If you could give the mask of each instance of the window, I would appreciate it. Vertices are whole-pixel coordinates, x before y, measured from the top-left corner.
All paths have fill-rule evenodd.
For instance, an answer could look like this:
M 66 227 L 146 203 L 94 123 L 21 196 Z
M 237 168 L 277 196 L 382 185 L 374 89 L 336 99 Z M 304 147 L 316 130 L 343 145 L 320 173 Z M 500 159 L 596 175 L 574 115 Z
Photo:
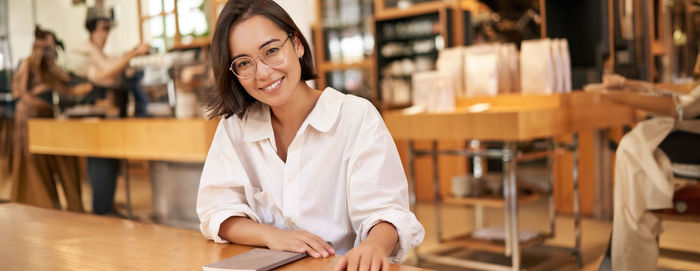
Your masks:
M 168 50 L 182 48 L 203 46 L 209 43 L 210 29 L 210 9 L 207 0 L 139 0 L 139 10 L 141 37 L 142 41 L 149 42 L 153 48 L 157 48 L 160 52 L 164 52 Z

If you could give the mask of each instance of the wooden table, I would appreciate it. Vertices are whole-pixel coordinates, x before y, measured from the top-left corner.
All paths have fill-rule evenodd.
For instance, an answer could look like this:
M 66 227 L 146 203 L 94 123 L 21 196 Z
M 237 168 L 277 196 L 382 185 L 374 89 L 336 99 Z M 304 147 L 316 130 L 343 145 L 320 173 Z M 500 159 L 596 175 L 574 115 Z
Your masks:
M 199 232 L 115 218 L 67 212 L 10 203 L 0 205 L 0 270 L 189 270 L 201 270 L 202 266 L 252 249 L 252 247 L 232 244 L 217 244 L 204 238 Z M 324 259 L 305 258 L 277 270 L 329 270 L 338 258 L 334 256 Z M 390 269 L 396 271 L 414 271 L 423 269 L 393 264 Z
M 29 149 L 33 153 L 99 157 L 146 160 L 189 162 L 204 162 L 219 120 L 207 120 L 199 118 L 189 119 L 167 119 L 147 118 L 145 119 L 71 119 L 67 120 L 45 119 L 29 119 L 28 126 Z
M 473 98 L 459 100 L 457 109 L 453 112 L 439 113 L 408 113 L 404 111 L 390 111 L 383 114 L 384 120 L 392 136 L 396 139 L 418 140 L 422 139 L 437 140 L 447 139 L 454 140 L 497 140 L 522 141 L 575 132 L 582 129 L 599 129 L 629 124 L 634 121 L 634 112 L 631 107 L 618 104 L 608 100 L 597 93 L 577 92 L 576 93 L 545 95 L 502 95 L 495 97 Z M 482 112 L 469 112 L 468 107 L 481 103 L 490 103 L 490 109 Z
M 464 155 L 469 157 L 498 158 L 503 161 L 503 196 L 497 204 L 504 208 L 505 242 L 499 245 L 478 240 L 468 235 L 448 240 L 443 238 L 440 217 L 440 202 L 463 204 L 476 207 L 475 216 L 481 214 L 480 208 L 488 203 L 493 204 L 493 199 L 466 199 L 448 197 L 441 200 L 439 171 L 435 169 L 433 178 L 435 198 L 436 237 L 438 241 L 504 254 L 511 258 L 511 264 L 507 266 L 471 260 L 456 259 L 434 253 L 419 256 L 420 259 L 472 268 L 488 270 L 519 270 L 521 266 L 521 249 L 538 243 L 547 238 L 554 236 L 554 210 L 552 188 L 548 191 L 549 203 L 550 232 L 541 234 L 536 238 L 536 242 L 517 242 L 519 234 L 518 223 L 518 204 L 523 202 L 519 198 L 515 174 L 520 153 L 516 146 L 518 142 L 540 139 L 546 139 L 548 147 L 547 153 L 550 187 L 553 187 L 552 164 L 551 158 L 556 148 L 553 138 L 560 135 L 573 134 L 573 143 L 563 145 L 559 148 L 573 152 L 573 203 L 575 244 L 572 250 L 579 265 L 582 265 L 580 245 L 580 212 L 579 207 L 577 157 L 578 145 L 576 132 L 582 129 L 600 129 L 630 124 L 635 120 L 632 108 L 614 103 L 595 93 L 576 92 L 576 93 L 545 95 L 502 95 L 495 97 L 465 99 L 459 100 L 456 111 L 440 113 L 412 112 L 408 110 L 384 112 L 383 116 L 387 127 L 394 139 L 409 140 L 408 169 L 411 205 L 415 204 L 415 181 L 414 160 L 417 155 L 431 155 L 434 169 L 438 168 L 438 155 Z M 486 152 L 466 149 L 452 150 L 439 150 L 437 140 L 477 140 L 505 142 L 505 148 Z M 413 140 L 430 140 L 434 143 L 430 151 L 417 151 L 413 145 Z M 471 110 L 475 104 L 489 104 L 489 109 L 482 111 Z M 482 220 L 476 216 L 476 222 Z
M 186 119 L 164 118 L 135 118 L 113 119 L 69 119 L 65 120 L 49 119 L 29 119 L 28 124 L 29 149 L 32 153 L 60 155 L 95 157 L 175 162 L 187 162 L 204 163 L 218 123 L 218 119 L 210 120 L 199 118 Z M 126 185 L 126 199 L 127 217 L 132 218 L 129 174 L 128 163 L 123 161 L 123 173 Z

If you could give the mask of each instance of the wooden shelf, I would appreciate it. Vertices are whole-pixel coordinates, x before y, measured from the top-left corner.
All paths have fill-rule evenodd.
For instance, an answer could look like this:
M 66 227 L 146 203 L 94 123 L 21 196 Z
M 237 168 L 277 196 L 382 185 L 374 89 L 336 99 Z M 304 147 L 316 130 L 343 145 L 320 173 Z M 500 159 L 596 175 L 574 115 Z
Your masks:
M 493 207 L 502 208 L 504 205 L 504 201 L 503 197 L 497 196 L 471 197 L 465 197 L 463 198 L 450 196 L 446 196 L 443 200 L 444 203 L 456 205 L 469 206 L 480 205 L 488 207 Z M 540 195 L 536 193 L 526 194 L 518 195 L 518 204 L 533 202 L 539 199 Z
M 534 151 L 528 152 L 522 153 L 524 152 L 518 152 L 516 159 L 518 161 L 528 161 L 540 159 L 545 159 L 549 156 L 551 155 L 552 156 L 556 154 L 560 154 L 564 152 L 560 150 L 546 151 L 547 150 L 543 151 Z
M 335 62 L 325 61 L 318 63 L 323 67 L 318 69 L 326 72 L 338 70 L 357 69 L 371 69 L 373 66 L 372 60 L 370 58 L 366 58 L 362 61 L 345 63 L 341 62 Z
M 375 14 L 375 20 L 380 21 L 389 20 L 414 16 L 438 12 L 442 9 L 454 6 L 450 3 L 446 3 L 438 1 L 433 2 L 419 3 L 405 9 L 395 8 L 384 9 Z
M 469 233 L 464 235 L 452 238 L 444 241 L 443 244 L 450 246 L 456 246 L 479 250 L 491 252 L 496 253 L 505 253 L 505 242 L 501 240 L 491 240 L 479 239 L 472 237 L 472 233 Z M 521 241 L 519 245 L 521 250 L 541 243 L 549 237 L 546 233 L 539 233 L 537 237 L 527 241 Z

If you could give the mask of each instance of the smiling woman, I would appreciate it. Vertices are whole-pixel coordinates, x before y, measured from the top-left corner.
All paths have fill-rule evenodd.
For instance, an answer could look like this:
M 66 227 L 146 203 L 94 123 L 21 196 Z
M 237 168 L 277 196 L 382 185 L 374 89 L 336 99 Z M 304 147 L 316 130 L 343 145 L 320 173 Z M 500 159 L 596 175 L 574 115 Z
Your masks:
M 315 78 L 312 55 L 308 43 L 288 14 L 272 0 L 242 0 L 227 2 L 218 20 L 212 43 L 212 61 L 217 87 L 209 104 L 211 117 L 222 116 L 203 169 L 198 195 L 197 210 L 201 223 L 200 228 L 204 236 L 217 242 L 231 242 L 297 252 L 305 252 L 315 258 L 327 257 L 336 253 L 345 254 L 337 264 L 336 270 L 388 270 L 389 259 L 399 263 L 404 260 L 407 252 L 422 241 L 425 231 L 408 207 L 407 181 L 394 143 L 379 114 L 369 101 L 350 95 L 345 95 L 332 88 L 316 91 L 304 81 Z

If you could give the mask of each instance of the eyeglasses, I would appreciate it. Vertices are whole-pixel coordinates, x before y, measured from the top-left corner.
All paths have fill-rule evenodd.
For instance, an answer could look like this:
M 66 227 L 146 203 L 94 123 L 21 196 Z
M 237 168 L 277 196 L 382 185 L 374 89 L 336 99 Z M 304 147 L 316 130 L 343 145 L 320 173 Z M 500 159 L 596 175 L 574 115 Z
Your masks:
M 269 66 L 276 66 L 281 64 L 284 62 L 285 56 L 283 48 L 287 41 L 294 35 L 291 32 L 284 41 L 271 43 L 263 47 L 259 52 L 257 58 L 261 60 L 261 62 Z M 243 56 L 235 59 L 231 62 L 229 69 L 232 73 L 241 79 L 247 79 L 252 77 L 256 74 L 257 66 L 255 59 L 247 56 Z

